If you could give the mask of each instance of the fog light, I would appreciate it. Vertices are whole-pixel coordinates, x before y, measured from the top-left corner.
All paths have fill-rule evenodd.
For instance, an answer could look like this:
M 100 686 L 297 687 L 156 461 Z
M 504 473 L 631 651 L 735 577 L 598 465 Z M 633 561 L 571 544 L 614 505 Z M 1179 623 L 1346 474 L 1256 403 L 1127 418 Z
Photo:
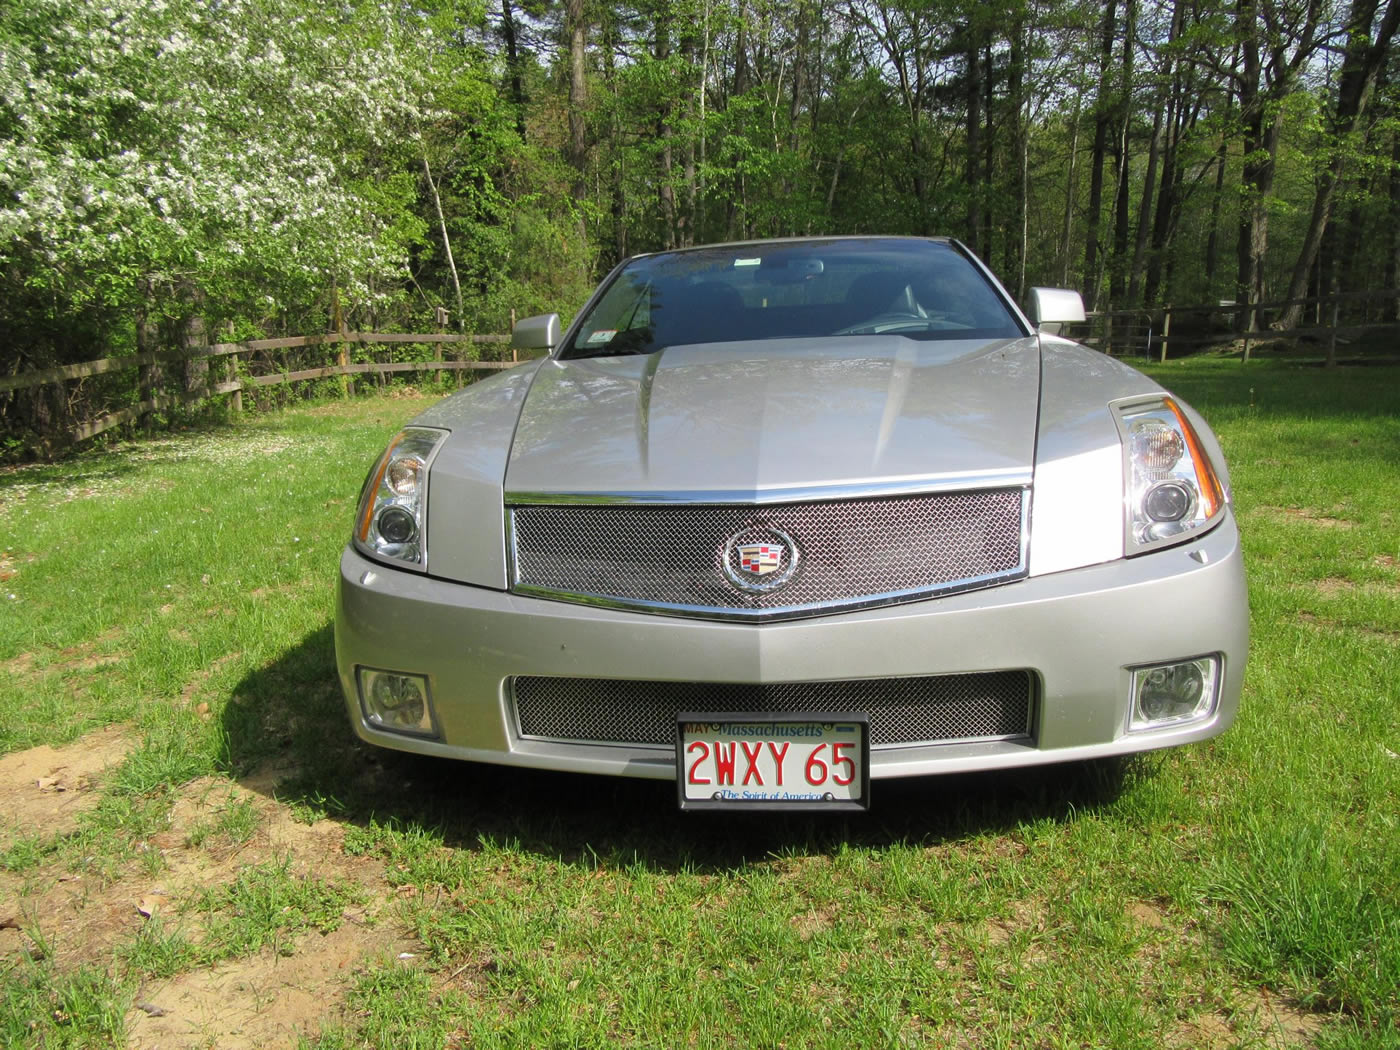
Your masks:
M 1193 660 L 1134 669 L 1132 680 L 1132 710 L 1129 731 L 1152 729 L 1198 721 L 1213 714 L 1218 688 L 1220 657 L 1216 655 Z
M 426 677 L 359 667 L 357 673 L 361 705 L 366 722 L 374 727 L 398 732 L 436 736 Z

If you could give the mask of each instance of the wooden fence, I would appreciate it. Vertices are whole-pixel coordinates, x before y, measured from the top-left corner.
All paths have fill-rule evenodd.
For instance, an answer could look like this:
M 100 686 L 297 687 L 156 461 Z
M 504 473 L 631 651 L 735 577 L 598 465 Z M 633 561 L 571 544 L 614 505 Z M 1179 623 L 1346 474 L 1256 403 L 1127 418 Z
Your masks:
M 449 333 L 404 334 L 344 331 L 330 334 L 263 339 L 195 346 L 97 360 L 0 377 L 0 403 L 7 431 L 25 431 L 34 451 L 46 454 L 61 446 L 86 440 L 114 427 L 178 407 L 195 404 L 220 395 L 231 395 L 231 409 L 241 412 L 244 391 L 342 376 L 351 377 L 371 374 L 381 385 L 389 374 L 403 372 L 453 372 L 460 378 L 464 372 L 513 368 L 515 360 L 481 360 L 446 356 L 445 351 L 463 346 L 508 346 L 509 334 L 476 335 Z M 289 362 L 285 352 L 321 347 L 335 352 L 335 361 L 301 368 L 307 361 Z M 350 347 L 359 343 L 389 346 L 388 360 L 350 361 Z M 434 347 L 433 359 L 393 360 L 393 346 L 404 344 Z M 74 396 L 86 381 L 105 375 L 112 380 L 101 396 Z M 31 390 L 27 412 L 18 412 L 19 393 Z M 122 401 L 121 407 L 103 407 L 103 400 Z M 14 426 L 16 416 L 26 417 L 19 428 Z M 272 357 L 275 351 L 283 351 L 281 362 Z
M 1343 352 L 1364 352 L 1367 344 L 1400 334 L 1400 290 L 1348 293 L 1256 304 L 1220 303 L 1214 305 L 1170 306 L 1153 310 L 1122 310 L 1094 312 L 1083 325 L 1067 326 L 1066 335 L 1113 355 L 1150 357 L 1165 361 L 1169 356 L 1184 356 L 1232 344 L 1246 362 L 1261 345 L 1281 338 L 1315 344 L 1326 364 L 1335 364 Z M 1273 327 L 1291 305 L 1303 307 L 1302 325 L 1286 329 Z
M 509 335 L 409 334 L 342 331 L 333 333 L 204 345 L 97 360 L 0 377 L 0 434 L 12 448 L 18 442 L 43 455 L 129 422 L 150 421 L 154 414 L 228 394 L 233 411 L 241 411 L 244 391 L 346 376 L 353 391 L 354 376 L 372 375 L 381 385 L 389 374 L 404 372 L 453 372 L 461 380 L 464 372 L 510 368 L 516 361 L 462 358 L 461 349 L 492 345 L 503 354 Z M 1390 290 L 1257 304 L 1220 303 L 1215 305 L 1093 313 L 1083 325 L 1068 326 L 1065 334 L 1113 355 L 1167 358 L 1225 345 L 1240 349 L 1244 361 L 1264 342 L 1280 338 L 1314 341 L 1328 364 L 1336 363 L 1342 350 L 1374 359 L 1378 342 L 1392 358 L 1400 328 L 1400 291 Z M 1277 331 L 1270 327 L 1292 305 L 1303 306 L 1306 326 Z M 351 348 L 357 344 L 387 347 L 386 360 L 351 361 Z M 394 347 L 404 344 L 433 348 L 432 359 L 394 360 Z

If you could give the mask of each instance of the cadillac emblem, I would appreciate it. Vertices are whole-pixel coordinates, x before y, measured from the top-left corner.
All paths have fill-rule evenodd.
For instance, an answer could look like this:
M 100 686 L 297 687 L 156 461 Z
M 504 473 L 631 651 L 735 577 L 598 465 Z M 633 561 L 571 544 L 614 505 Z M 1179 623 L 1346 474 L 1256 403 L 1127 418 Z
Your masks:
M 766 544 L 743 544 L 737 548 L 740 570 L 755 576 L 763 576 L 778 570 L 783 556 L 786 552 L 786 545 L 774 543 Z
M 799 562 L 799 550 L 791 537 L 780 531 L 762 526 L 743 530 L 728 540 L 722 553 L 722 565 L 726 578 L 737 588 L 746 592 L 760 594 L 774 591 L 786 584 L 796 572 Z

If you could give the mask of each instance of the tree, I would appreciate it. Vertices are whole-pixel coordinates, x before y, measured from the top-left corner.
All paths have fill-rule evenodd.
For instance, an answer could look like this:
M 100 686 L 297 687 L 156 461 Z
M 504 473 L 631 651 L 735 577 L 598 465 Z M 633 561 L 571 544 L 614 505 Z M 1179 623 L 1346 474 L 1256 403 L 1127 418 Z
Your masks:
M 1400 22 L 1400 0 L 1388 0 L 1382 13 L 1379 0 L 1354 0 L 1345 28 L 1347 39 L 1333 108 L 1329 118 L 1330 160 L 1320 175 L 1303 243 L 1292 273 L 1287 298 L 1296 301 L 1288 307 L 1279 322 L 1281 328 L 1295 327 L 1301 318 L 1302 304 L 1297 302 L 1307 294 L 1309 278 L 1330 219 L 1337 191 L 1349 164 L 1354 165 L 1358 133 Z

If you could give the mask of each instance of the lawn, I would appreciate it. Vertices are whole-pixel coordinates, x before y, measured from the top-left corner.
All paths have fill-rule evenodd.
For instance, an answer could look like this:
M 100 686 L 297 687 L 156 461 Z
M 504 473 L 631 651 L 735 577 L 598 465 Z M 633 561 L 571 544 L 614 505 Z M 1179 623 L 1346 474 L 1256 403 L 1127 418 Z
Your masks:
M 1400 1047 L 1400 414 L 1400 370 L 1200 359 L 1150 368 L 1212 421 L 1229 456 L 1250 574 L 1254 641 L 1240 721 L 1216 741 L 1120 763 L 881 784 L 869 816 L 718 819 L 675 813 L 672 785 L 496 770 L 365 750 L 349 734 L 333 676 L 332 581 L 364 470 L 397 426 L 437 396 L 412 392 L 290 409 L 0 473 L 0 780 L 10 808 L 0 815 L 0 1046 L 461 1046 Z

